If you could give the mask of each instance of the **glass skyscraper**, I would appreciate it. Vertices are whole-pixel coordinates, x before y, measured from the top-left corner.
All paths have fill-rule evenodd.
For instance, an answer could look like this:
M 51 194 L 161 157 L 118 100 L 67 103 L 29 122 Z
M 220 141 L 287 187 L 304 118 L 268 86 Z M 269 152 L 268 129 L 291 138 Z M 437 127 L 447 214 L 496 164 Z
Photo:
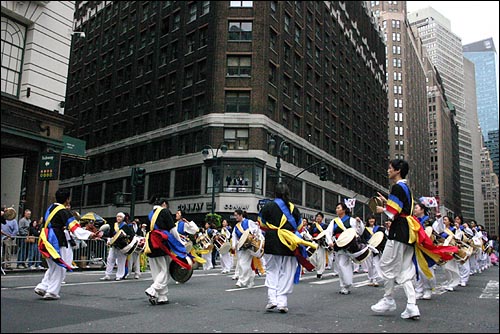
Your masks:
M 498 138 L 499 122 L 496 67 L 496 50 L 492 38 L 491 38 L 468 44 L 463 46 L 463 52 L 464 56 L 475 64 L 475 73 L 478 116 L 482 132 L 486 145 L 490 152 L 494 167 L 494 171 L 498 174 L 499 169 L 498 150 Z

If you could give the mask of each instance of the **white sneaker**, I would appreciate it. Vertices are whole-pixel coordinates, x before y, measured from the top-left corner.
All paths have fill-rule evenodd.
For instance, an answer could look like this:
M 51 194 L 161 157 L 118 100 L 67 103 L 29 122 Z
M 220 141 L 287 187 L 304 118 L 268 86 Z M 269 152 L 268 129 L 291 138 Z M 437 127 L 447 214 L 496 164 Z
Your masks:
M 270 312 L 274 310 L 277 306 L 277 304 L 272 303 L 268 303 L 265 308 L 266 310 L 266 311 Z
M 465 287 L 466 285 L 466 283 L 465 282 L 461 282 L 460 285 L 461 287 Z
M 401 314 L 401 318 L 405 319 L 409 319 L 418 320 L 420 317 L 420 313 L 417 305 L 415 304 L 407 304 L 405 311 L 402 313 Z
M 108 281 L 112 279 L 107 275 L 99 279 L 102 281 Z
M 350 294 L 350 292 L 347 288 L 343 287 L 339 292 L 341 294 L 346 295 Z
M 396 304 L 394 300 L 395 299 L 389 299 L 385 297 L 381 299 L 377 302 L 377 303 L 371 306 L 371 310 L 378 313 L 381 313 L 389 311 L 395 311 L 396 309 Z
M 48 292 L 46 292 L 46 293 L 43 297 L 43 299 L 48 300 L 56 300 L 60 299 L 60 296 L 58 295 L 53 294 Z
M 417 292 L 416 295 L 416 299 L 419 300 L 423 299 L 423 293 L 421 292 Z
M 249 288 L 253 288 L 254 286 L 254 282 L 250 282 L 247 286 Z
M 139 279 L 140 277 L 140 275 L 139 274 L 135 274 L 134 277 L 134 279 Z
M 44 297 L 44 296 L 46 293 L 46 291 L 42 289 L 38 288 L 35 288 L 34 291 L 36 294 L 42 297 Z
M 422 299 L 427 300 L 431 300 L 432 296 L 432 291 L 430 290 L 425 290 L 423 294 Z

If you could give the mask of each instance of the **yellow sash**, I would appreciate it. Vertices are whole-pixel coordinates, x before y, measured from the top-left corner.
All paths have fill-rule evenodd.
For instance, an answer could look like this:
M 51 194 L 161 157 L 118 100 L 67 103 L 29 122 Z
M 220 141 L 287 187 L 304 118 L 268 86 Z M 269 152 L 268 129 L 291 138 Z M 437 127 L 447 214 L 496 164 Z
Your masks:
M 335 223 L 343 230 L 345 230 L 346 229 L 342 221 L 339 217 L 336 217 L 334 220 Z
M 292 231 L 282 228 L 287 221 L 285 214 L 282 215 L 279 227 L 266 222 L 267 227 L 272 230 L 277 230 L 277 234 L 280 241 L 292 251 L 293 251 L 300 245 L 309 246 L 317 250 L 317 244 L 304 240 L 296 235 Z M 291 202 L 290 205 L 290 212 L 293 212 L 294 206 Z
M 149 240 L 150 232 L 153 231 L 155 223 L 159 215 L 159 214 L 163 208 L 162 207 L 158 207 L 152 217 L 150 227 L 150 231 L 147 232 L 145 238 L 145 245 L 144 252 L 145 254 L 149 254 L 152 252 L 149 246 Z M 117 226 L 117 223 L 115 223 L 115 230 Z

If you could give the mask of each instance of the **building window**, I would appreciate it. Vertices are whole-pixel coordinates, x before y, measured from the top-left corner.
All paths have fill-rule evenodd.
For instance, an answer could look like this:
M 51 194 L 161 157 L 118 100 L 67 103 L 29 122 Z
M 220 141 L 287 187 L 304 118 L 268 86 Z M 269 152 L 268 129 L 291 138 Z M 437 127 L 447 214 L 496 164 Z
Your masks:
M 230 7 L 253 7 L 253 1 L 230 1 Z
M 224 142 L 228 145 L 228 149 L 235 150 L 247 150 L 248 148 L 249 133 L 249 129 L 237 129 L 231 128 L 233 129 L 224 129 Z
M 243 76 L 247 77 L 251 76 L 251 56 L 227 56 L 227 76 Z
M 311 184 L 307 183 L 306 186 L 306 206 L 310 208 L 312 208 L 316 210 L 321 210 L 321 201 L 322 197 L 321 192 L 321 188 L 314 186 Z
M 201 185 L 199 180 L 201 179 L 201 167 L 193 167 L 195 168 L 181 169 L 175 171 L 175 184 L 174 197 L 197 195 L 201 195 Z
M 199 48 L 201 48 L 207 46 L 208 41 L 207 38 L 208 28 L 206 27 L 202 28 L 200 28 L 199 33 L 200 44 Z
M 161 197 L 169 198 L 170 180 L 170 171 L 162 172 L 149 175 L 148 198 L 154 195 Z M 161 149 L 161 145 L 157 145 L 160 151 Z M 158 142 L 160 144 L 163 142 Z
M 192 33 L 186 37 L 187 49 L 187 54 L 191 53 L 195 51 L 195 35 L 196 34 Z
M 188 23 L 192 22 L 192 21 L 196 20 L 197 16 L 197 2 L 190 4 L 188 10 L 189 14 L 188 19 Z
M 12 20 L 7 17 L 2 15 L 1 18 L 2 27 L 1 50 L 1 74 L 1 92 L 18 97 L 19 93 L 22 69 L 22 63 L 24 52 L 26 33 L 26 26 Z
M 250 91 L 226 91 L 225 98 L 225 112 L 231 113 L 235 112 L 246 113 L 250 112 Z
M 201 16 L 208 14 L 210 10 L 210 1 L 202 1 L 202 5 Z
M 260 194 L 262 193 L 263 170 L 262 166 L 259 166 L 252 162 L 245 163 L 241 162 L 228 162 L 224 161 L 222 174 L 222 178 L 219 178 L 219 173 L 215 170 L 215 186 L 219 187 L 222 180 L 223 183 L 223 192 L 252 192 L 252 188 L 255 187 L 255 193 Z M 211 193 L 212 183 L 212 169 L 209 169 L 209 174 L 207 180 L 207 193 Z
M 229 22 L 228 31 L 228 40 L 231 41 L 251 41 L 252 39 L 252 22 L 244 21 L 231 21 Z
M 194 74 L 193 69 L 193 65 L 192 65 L 185 67 L 184 76 L 184 87 L 189 86 L 191 86 L 193 83 L 193 76 Z

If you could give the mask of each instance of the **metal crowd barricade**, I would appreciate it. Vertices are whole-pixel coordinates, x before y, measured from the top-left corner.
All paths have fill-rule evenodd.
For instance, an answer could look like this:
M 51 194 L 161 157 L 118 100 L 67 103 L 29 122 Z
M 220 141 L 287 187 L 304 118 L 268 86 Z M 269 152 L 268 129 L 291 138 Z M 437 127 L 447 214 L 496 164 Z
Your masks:
M 38 237 L 35 237 L 34 243 L 27 243 L 27 236 L 17 236 L 13 238 L 6 238 L 2 239 L 1 248 L 1 265 L 2 273 L 5 274 L 4 269 L 45 269 L 47 266 L 38 249 Z M 72 266 L 83 268 L 104 268 L 106 263 L 108 248 L 105 240 L 95 239 L 89 240 L 76 240 L 76 246 L 73 247 L 73 261 Z

